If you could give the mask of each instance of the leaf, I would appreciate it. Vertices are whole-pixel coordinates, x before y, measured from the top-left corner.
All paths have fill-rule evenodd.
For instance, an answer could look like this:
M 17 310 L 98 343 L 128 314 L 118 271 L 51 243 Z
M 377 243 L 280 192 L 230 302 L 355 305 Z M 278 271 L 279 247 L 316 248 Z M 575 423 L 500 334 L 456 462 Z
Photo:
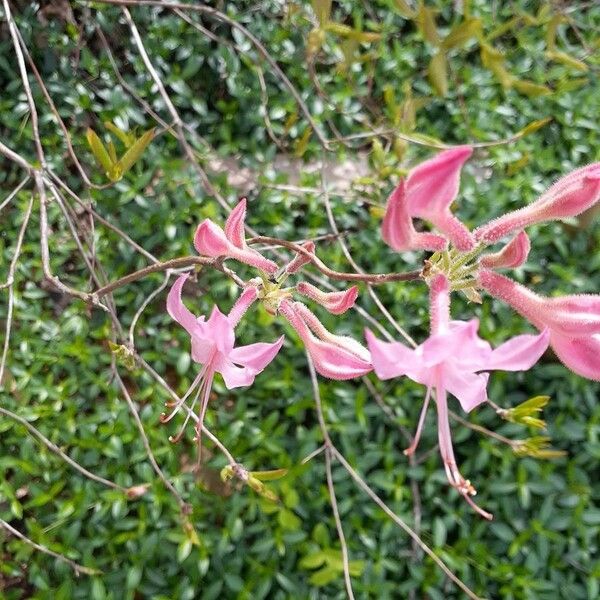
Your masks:
M 442 47 L 446 49 L 451 49 L 459 47 L 466 43 L 470 39 L 478 36 L 482 29 L 482 24 L 480 19 L 476 18 L 469 18 L 456 25 L 444 39 L 442 42 Z
M 426 41 L 435 46 L 438 46 L 440 42 L 440 38 L 435 21 L 435 11 L 432 9 L 424 6 L 423 2 L 421 2 L 419 8 L 415 21 L 419 30 Z
M 556 50 L 546 51 L 546 56 L 551 60 L 565 65 L 573 68 L 579 71 L 583 72 L 587 72 L 589 68 L 587 64 L 575 58 L 564 52 Z
M 535 97 L 547 95 L 551 94 L 552 90 L 546 86 L 532 82 L 528 80 L 513 79 L 512 84 L 515 89 L 521 93 L 526 95 L 530 97 Z
M 307 127 L 303 134 L 296 142 L 294 151 L 294 155 L 299 158 L 303 156 L 307 149 L 310 138 L 312 134 L 312 127 Z
M 514 78 L 506 69 L 504 66 L 504 58 L 503 54 L 486 44 L 481 45 L 480 53 L 483 65 L 493 73 L 504 89 L 511 88 Z
M 522 137 L 530 134 L 538 130 L 543 127 L 547 124 L 552 121 L 552 117 L 547 117 L 542 119 L 536 120 L 530 123 L 525 127 L 516 133 L 514 137 Z
M 123 143 L 125 147 L 129 147 L 133 144 L 135 140 L 134 136 L 124 131 L 109 121 L 105 121 L 104 124 L 105 128 L 109 130 L 112 133 Z
M 315 569 L 321 566 L 325 563 L 326 559 L 325 554 L 321 551 L 308 555 L 307 555 L 299 561 L 299 566 L 304 569 Z
M 286 475 L 290 470 L 282 468 L 280 469 L 271 470 L 263 471 L 256 471 L 250 472 L 250 475 L 257 479 L 261 481 L 271 481 L 280 479 Z
M 103 169 L 105 174 L 111 170 L 114 165 L 106 148 L 96 133 L 89 127 L 86 132 L 86 136 L 87 142 L 97 162 Z
M 311 576 L 309 580 L 311 584 L 317 587 L 322 587 L 330 583 L 339 577 L 340 577 L 340 571 L 330 566 L 326 566 L 316 572 Z
M 248 479 L 246 483 L 250 488 L 258 494 L 271 502 L 279 502 L 279 497 L 263 483 L 248 473 Z
M 121 171 L 121 177 L 125 173 L 138 161 L 142 154 L 154 137 L 155 133 L 155 127 L 143 133 L 139 138 L 138 137 L 121 158 L 117 164 Z
M 564 17 L 561 15 L 554 15 L 547 25 L 546 30 L 546 45 L 548 50 L 554 50 L 556 47 L 556 37 L 557 31 L 559 24 L 564 21 Z
M 429 80 L 432 86 L 440 97 L 445 97 L 448 91 L 447 60 L 445 54 L 439 51 L 431 60 L 429 64 L 428 71 Z
M 405 19 L 414 19 L 418 13 L 409 5 L 409 3 L 404 0 L 394 0 L 394 4 L 398 13 Z
M 311 3 L 316 16 L 322 28 L 329 22 L 331 14 L 332 0 L 312 0 Z

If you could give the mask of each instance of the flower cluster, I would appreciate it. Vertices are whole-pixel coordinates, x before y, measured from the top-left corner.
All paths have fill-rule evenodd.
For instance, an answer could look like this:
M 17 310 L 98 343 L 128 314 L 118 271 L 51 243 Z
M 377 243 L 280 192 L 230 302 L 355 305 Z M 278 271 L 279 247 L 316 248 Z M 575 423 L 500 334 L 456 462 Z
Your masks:
M 404 453 L 412 454 L 417 447 L 429 402 L 433 398 L 437 408 L 440 451 L 449 482 L 484 518 L 492 517 L 473 502 L 474 486 L 460 474 L 454 455 L 448 416 L 448 393 L 457 398 L 466 413 L 487 400 L 488 371 L 496 370 L 516 371 L 530 369 L 550 345 L 565 365 L 584 377 L 600 381 L 600 295 L 578 295 L 555 298 L 544 298 L 495 271 L 521 266 L 529 255 L 530 241 L 523 228 L 536 223 L 579 215 L 600 199 L 600 163 L 577 170 L 558 181 L 534 203 L 489 222 L 472 231 L 449 210 L 459 191 L 461 169 L 473 152 L 468 145 L 447 150 L 413 168 L 390 195 L 382 225 L 382 238 L 394 251 L 425 250 L 434 253 L 425 261 L 421 276 L 429 287 L 431 336 L 414 350 L 398 342 L 383 342 L 366 330 L 367 348 L 353 338 L 331 333 L 302 301 L 294 298 L 294 293 L 315 302 L 334 315 L 341 315 L 354 306 L 358 293 L 358 287 L 328 293 L 303 280 L 290 288 L 282 285 L 315 258 L 315 244 L 308 240 L 292 260 L 282 267 L 249 246 L 245 236 L 246 199 L 242 199 L 231 212 L 223 228 L 207 218 L 198 226 L 194 239 L 195 249 L 203 256 L 236 260 L 259 270 L 259 277 L 249 280 L 228 316 L 215 307 L 209 319 L 195 317 L 183 304 L 180 296 L 187 276 L 181 276 L 172 287 L 167 300 L 168 313 L 190 333 L 193 360 L 203 366 L 189 390 L 162 421 L 169 421 L 195 391 L 190 409 L 200 400 L 197 436 L 199 440 L 214 375 L 220 372 L 228 389 L 248 385 L 271 362 L 283 344 L 283 335 L 276 342 L 234 347 L 234 329 L 253 302 L 259 300 L 270 313 L 282 316 L 299 335 L 319 374 L 338 381 L 362 376 L 373 370 L 381 380 L 405 375 L 426 388 L 426 396 L 413 443 Z M 494 349 L 478 336 L 478 320 L 459 321 L 450 319 L 450 292 L 461 291 L 472 301 L 481 302 L 480 289 L 508 303 L 540 330 L 539 335 L 518 335 Z M 433 225 L 432 231 L 418 231 L 414 219 L 421 219 Z M 488 252 L 488 247 L 511 236 L 499 250 Z

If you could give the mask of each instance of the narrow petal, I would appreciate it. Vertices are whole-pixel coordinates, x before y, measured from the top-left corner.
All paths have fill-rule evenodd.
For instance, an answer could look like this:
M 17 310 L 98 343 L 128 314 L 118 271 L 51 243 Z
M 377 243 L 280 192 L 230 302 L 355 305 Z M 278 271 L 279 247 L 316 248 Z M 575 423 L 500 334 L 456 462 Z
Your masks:
M 223 377 L 227 389 L 233 389 L 239 387 L 251 385 L 254 381 L 256 374 L 255 370 L 245 367 L 238 367 L 228 358 L 220 354 L 219 359 L 215 363 L 215 371 L 220 373 Z
M 596 381 L 600 381 L 600 334 L 579 338 L 569 338 L 562 336 L 553 334 L 551 337 L 551 346 L 560 360 L 570 369 L 577 374 L 586 378 Z
M 234 363 L 251 369 L 256 373 L 260 373 L 274 358 L 283 344 L 284 336 L 281 336 L 275 343 L 256 343 L 248 345 L 236 347 L 230 352 L 229 357 Z
M 403 375 L 414 376 L 422 367 L 421 357 L 414 350 L 409 348 L 398 342 L 386 342 L 379 340 L 369 329 L 365 329 L 365 334 L 374 370 L 379 379 L 385 380 Z
M 294 258 L 289 262 L 285 269 L 285 272 L 291 274 L 296 273 L 303 266 L 311 261 L 309 257 L 302 253 L 298 252 Z M 310 240 L 303 243 L 302 246 L 305 250 L 311 254 L 315 254 L 316 245 Z
M 486 254 L 482 255 L 479 262 L 483 267 L 490 268 L 515 268 L 524 264 L 528 256 L 530 249 L 530 242 L 529 238 L 525 232 L 521 231 L 499 251 L 495 253 Z
M 533 366 L 541 357 L 549 345 L 550 339 L 550 331 L 546 329 L 538 335 L 520 335 L 512 338 L 502 344 L 492 352 L 486 366 L 481 370 L 495 370 L 516 371 L 527 370 Z
M 594 163 L 576 170 L 560 179 L 545 192 L 533 203 L 523 208 L 508 213 L 478 228 L 474 233 L 476 239 L 492 243 L 515 231 L 536 223 L 576 216 L 580 214 L 598 202 L 600 198 L 600 163 Z
M 358 289 L 356 285 L 344 291 L 336 292 L 324 292 L 307 282 L 302 281 L 296 286 L 296 290 L 301 294 L 306 296 L 317 302 L 331 313 L 337 315 L 342 314 L 353 306 L 358 296 Z
M 435 225 L 436 228 L 445 235 L 445 236 L 456 248 L 462 252 L 467 252 L 473 249 L 475 245 L 475 241 L 471 233 L 465 225 L 455 216 L 448 210 L 439 213 L 431 215 L 425 218 Z
M 256 287 L 251 285 L 244 289 L 242 293 L 233 306 L 228 316 L 231 325 L 235 328 L 251 305 L 258 298 L 258 291 Z
M 241 249 L 232 246 L 228 255 L 228 256 L 241 262 L 257 268 L 270 274 L 275 273 L 278 269 L 278 265 L 274 262 L 268 259 L 255 250 L 248 247 Z
M 224 229 L 224 234 L 229 242 L 238 248 L 243 249 L 245 246 L 245 232 L 244 228 L 247 202 L 246 198 L 242 198 L 230 213 L 226 221 Z
M 472 364 L 478 365 L 484 357 L 488 356 L 491 351 L 490 345 L 480 339 L 477 334 L 478 326 L 478 319 L 473 319 L 467 322 L 463 321 L 451 321 L 448 327 L 443 333 L 433 334 L 420 346 L 423 366 L 431 367 L 449 360 L 454 362 L 459 361 L 463 368 L 474 371 L 479 367 L 471 368 Z
M 166 304 L 169 315 L 183 327 L 191 335 L 198 335 L 202 330 L 202 326 L 191 312 L 184 305 L 181 298 L 182 289 L 189 275 L 185 274 L 178 278 L 169 291 Z
M 408 212 L 406 192 L 406 182 L 402 179 L 388 199 L 386 210 L 382 225 L 382 238 L 392 249 L 398 252 L 413 250 L 425 250 L 436 251 L 444 249 L 447 244 L 446 240 L 440 236 L 434 234 L 418 232 L 414 228 L 412 219 Z
M 487 386 L 489 374 L 478 374 L 446 366 L 443 372 L 443 382 L 446 390 L 458 399 L 464 411 L 469 412 L 474 408 L 487 400 Z

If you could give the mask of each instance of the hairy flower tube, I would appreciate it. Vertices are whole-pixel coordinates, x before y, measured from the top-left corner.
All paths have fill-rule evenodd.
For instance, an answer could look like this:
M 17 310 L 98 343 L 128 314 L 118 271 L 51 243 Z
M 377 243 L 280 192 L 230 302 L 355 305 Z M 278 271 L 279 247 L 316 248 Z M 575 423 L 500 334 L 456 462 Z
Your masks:
M 179 433 L 170 441 L 179 441 L 195 406 L 200 400 L 199 417 L 196 428 L 198 443 L 200 444 L 201 431 L 215 374 L 220 373 L 228 389 L 251 385 L 256 377 L 273 359 L 283 344 L 283 335 L 275 343 L 256 343 L 244 346 L 234 347 L 235 339 L 234 329 L 250 306 L 257 299 L 257 289 L 253 285 L 245 288 L 228 315 L 224 315 L 216 305 L 207 321 L 204 316 L 196 317 L 182 303 L 181 292 L 188 275 L 182 275 L 176 281 L 169 292 L 167 300 L 167 309 L 171 317 L 187 331 L 191 338 L 191 355 L 193 360 L 203 366 L 190 387 L 180 401 L 172 405 L 171 414 L 161 416 L 161 422 L 169 422 L 175 415 L 195 390 L 195 395 L 192 401 L 189 412 Z
M 560 360 L 575 373 L 592 380 L 600 381 L 600 295 L 584 294 L 549 298 L 538 295 L 524 286 L 507 277 L 482 268 L 478 276 L 480 286 L 493 296 L 504 301 L 539 329 L 547 328 L 550 333 L 550 345 Z
M 447 398 L 448 392 L 456 397 L 466 413 L 487 400 L 487 384 L 490 370 L 505 370 L 510 371 L 527 370 L 535 364 L 548 346 L 550 334 L 546 330 L 538 335 L 522 335 L 512 338 L 495 349 L 478 336 L 478 319 L 473 319 L 467 322 L 450 320 L 450 289 L 446 277 L 440 274 L 432 278 L 430 285 L 430 313 L 431 335 L 424 343 L 413 350 L 398 342 L 384 342 L 378 339 L 367 329 L 366 335 L 374 370 L 378 377 L 384 380 L 404 375 L 428 388 L 413 444 L 404 453 L 409 454 L 414 452 L 418 444 L 430 398 L 433 391 L 437 408 L 439 448 L 448 480 L 477 512 L 485 518 L 492 519 L 491 515 L 476 505 L 470 497 L 477 493 L 471 483 L 462 476 L 457 466 L 452 444 L 448 413 Z

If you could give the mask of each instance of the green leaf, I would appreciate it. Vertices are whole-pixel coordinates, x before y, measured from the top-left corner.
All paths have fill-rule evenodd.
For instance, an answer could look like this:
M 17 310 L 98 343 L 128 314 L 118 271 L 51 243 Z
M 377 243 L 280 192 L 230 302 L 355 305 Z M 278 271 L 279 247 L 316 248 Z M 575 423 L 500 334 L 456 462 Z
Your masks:
M 88 128 L 86 134 L 87 142 L 97 162 L 102 168 L 106 175 L 113 167 L 113 162 L 106 148 L 96 133 L 90 128 Z
M 271 470 L 263 471 L 253 471 L 249 473 L 252 477 L 261 481 L 271 481 L 275 480 L 280 479 L 286 475 L 290 470 L 282 468 L 280 469 Z
M 512 85 L 517 91 L 530 97 L 536 97 L 541 96 L 548 95 L 552 93 L 551 89 L 544 85 L 533 82 L 527 80 L 513 79 L 512 81 Z
M 326 559 L 325 554 L 321 551 L 308 555 L 302 558 L 299 562 L 299 566 L 304 569 L 315 569 L 321 566 L 325 563 Z
M 582 72 L 587 72 L 589 69 L 587 64 L 575 58 L 564 52 L 556 50 L 546 51 L 546 57 L 553 61 L 558 62 Z
M 135 137 L 121 129 L 109 121 L 105 121 L 104 124 L 105 128 L 109 130 L 112 133 L 123 143 L 126 148 L 129 148 L 135 141 Z
M 440 38 L 435 21 L 435 12 L 432 8 L 425 7 L 424 3 L 421 0 L 418 12 L 416 16 L 416 23 L 419 30 L 426 41 L 435 46 L 439 45 L 440 41 Z
M 481 20 L 477 18 L 469 18 L 455 26 L 444 39 L 441 44 L 444 49 L 451 49 L 459 47 L 465 44 L 470 39 L 477 36 L 481 32 L 482 26 Z
M 311 0 L 311 2 L 313 9 L 321 27 L 325 26 L 330 21 L 331 12 L 332 0 Z
M 552 117 L 547 117 L 542 119 L 536 120 L 530 123 L 525 127 L 517 132 L 514 137 L 522 137 L 530 134 L 538 130 L 543 127 L 547 124 L 552 121 Z
M 428 76 L 431 84 L 438 96 L 445 97 L 448 91 L 447 59 L 443 52 L 438 52 L 430 61 L 428 69 Z
M 326 585 L 339 578 L 340 576 L 339 570 L 329 566 L 326 566 L 316 572 L 311 576 L 309 580 L 311 584 L 317 587 L 322 587 Z
M 154 137 L 155 133 L 155 128 L 152 128 L 140 136 L 129 148 L 116 165 L 120 168 L 121 176 L 129 170 L 139 159 L 146 148 L 150 143 Z

